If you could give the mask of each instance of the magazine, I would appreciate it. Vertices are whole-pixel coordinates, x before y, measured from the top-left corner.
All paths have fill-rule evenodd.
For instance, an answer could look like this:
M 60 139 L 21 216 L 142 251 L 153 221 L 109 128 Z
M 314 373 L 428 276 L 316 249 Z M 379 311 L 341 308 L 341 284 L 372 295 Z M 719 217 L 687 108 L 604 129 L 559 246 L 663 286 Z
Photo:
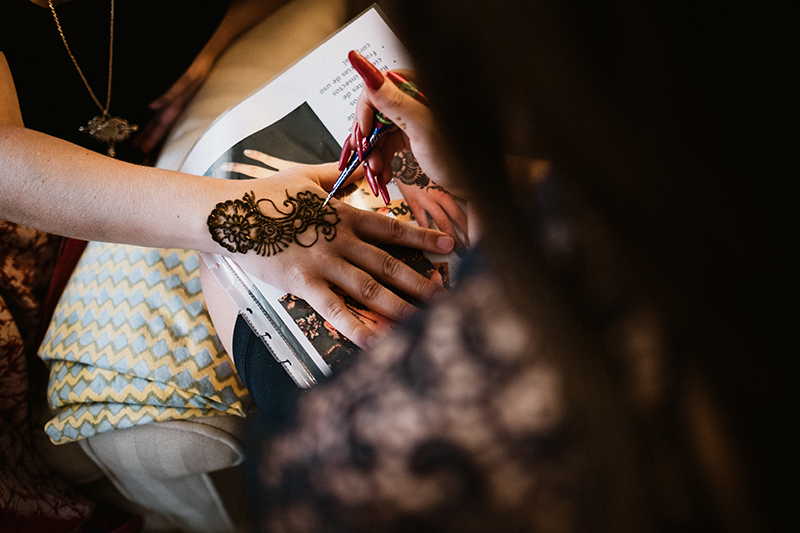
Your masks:
M 362 88 L 362 80 L 347 59 L 349 51 L 357 50 L 380 70 L 413 68 L 407 53 L 378 7 L 373 5 L 287 69 L 217 119 L 198 140 L 181 166 L 182 172 L 228 179 L 248 179 L 243 175 L 222 170 L 225 163 L 253 164 L 253 159 L 244 156 L 244 150 L 255 150 L 283 162 L 314 164 L 338 161 L 343 141 L 348 135 L 354 119 L 355 106 Z M 242 316 L 298 385 L 307 388 L 325 378 L 343 361 L 358 351 L 358 347 L 333 328 L 303 300 L 253 277 L 232 260 L 216 254 L 200 253 L 201 258 L 229 298 L 235 312 Z M 413 215 L 398 188 L 391 182 L 387 187 L 390 198 L 388 206 L 369 191 L 364 179 L 344 189 L 338 198 L 356 207 L 370 210 L 413 223 Z M 448 286 L 454 279 L 457 255 L 442 256 L 398 247 L 383 247 L 420 272 Z M 357 318 L 373 330 L 385 327 L 386 319 L 341 292 L 345 304 Z M 230 354 L 232 347 L 222 338 L 223 344 Z

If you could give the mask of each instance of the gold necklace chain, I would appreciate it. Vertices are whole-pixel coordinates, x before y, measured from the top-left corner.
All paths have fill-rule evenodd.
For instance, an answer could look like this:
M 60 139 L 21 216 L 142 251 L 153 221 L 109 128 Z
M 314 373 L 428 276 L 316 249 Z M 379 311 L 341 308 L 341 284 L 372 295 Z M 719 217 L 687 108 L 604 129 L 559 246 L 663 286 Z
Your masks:
M 100 142 L 106 142 L 108 146 L 107 154 L 114 158 L 116 154 L 115 147 L 117 142 L 127 139 L 131 133 L 137 131 L 138 126 L 129 124 L 126 120 L 109 115 L 112 87 L 113 63 L 114 25 L 115 2 L 111 0 L 108 77 L 107 95 L 105 108 L 100 102 L 91 88 L 68 44 L 53 4 L 53 0 L 48 0 L 48 4 L 65 48 L 89 93 L 102 114 L 91 119 L 86 126 L 80 126 L 79 131 L 88 133 L 93 138 Z
M 56 13 L 52 0 L 48 0 L 48 4 L 51 11 L 63 43 L 73 63 L 92 98 L 98 107 L 103 113 L 104 117 L 108 115 L 110 105 L 112 84 L 112 79 L 114 28 L 114 0 L 111 0 L 110 23 L 109 56 L 107 96 L 105 108 L 102 105 L 91 88 L 86 78 L 78 64 L 68 44 L 61 25 Z

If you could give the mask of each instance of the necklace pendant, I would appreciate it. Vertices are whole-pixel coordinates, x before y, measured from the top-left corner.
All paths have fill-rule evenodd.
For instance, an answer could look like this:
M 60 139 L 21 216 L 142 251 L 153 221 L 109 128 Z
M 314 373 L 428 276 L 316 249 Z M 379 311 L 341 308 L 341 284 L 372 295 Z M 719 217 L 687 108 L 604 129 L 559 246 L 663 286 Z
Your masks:
M 99 142 L 103 142 L 107 143 L 109 147 L 107 152 L 110 157 L 116 157 L 115 146 L 117 142 L 126 140 L 134 132 L 138 130 L 138 126 L 129 124 L 127 120 L 107 115 L 98 115 L 91 119 L 86 126 L 79 127 L 79 131 L 88 133 L 91 137 Z

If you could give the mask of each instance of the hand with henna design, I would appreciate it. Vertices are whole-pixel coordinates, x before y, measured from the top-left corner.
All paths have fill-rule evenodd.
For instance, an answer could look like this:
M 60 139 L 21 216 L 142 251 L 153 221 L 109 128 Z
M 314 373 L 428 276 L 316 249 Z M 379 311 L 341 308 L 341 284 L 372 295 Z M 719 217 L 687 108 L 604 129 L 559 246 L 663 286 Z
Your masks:
M 423 227 L 430 228 L 431 218 L 438 229 L 450 235 L 454 240 L 456 249 L 459 250 L 469 245 L 468 234 L 468 217 L 455 197 L 442 187 L 432 182 L 422 170 L 412 153 L 407 150 L 401 150 L 395 154 L 391 164 L 393 176 L 396 184 L 409 206 L 418 224 Z
M 211 237 L 220 247 L 218 251 L 232 257 L 249 272 L 271 284 L 304 299 L 338 330 L 359 346 L 368 348 L 375 338 L 375 333 L 350 312 L 333 288 L 337 287 L 371 309 L 395 321 L 403 320 L 418 310 L 386 287 L 392 286 L 423 301 L 429 301 L 444 290 L 439 284 L 426 278 L 375 245 L 393 243 L 437 253 L 447 253 L 453 249 L 453 239 L 442 232 L 420 228 L 378 214 L 355 208 L 335 199 L 321 210 L 326 193 L 338 174 L 335 164 L 302 165 L 284 161 L 256 151 L 249 151 L 246 155 L 270 167 L 284 169 L 277 172 L 263 166 L 234 163 L 226 164 L 227 170 L 267 179 L 234 181 L 241 187 L 241 194 L 217 203 L 210 211 L 208 224 Z
M 365 172 L 368 178 L 377 182 L 378 186 L 389 183 L 393 179 L 391 164 L 397 152 L 405 148 L 412 152 L 427 176 L 457 196 L 468 200 L 458 188 L 458 162 L 452 157 L 429 108 L 402 91 L 394 83 L 385 82 L 386 76 L 354 50 L 349 56 L 351 63 L 365 83 L 356 108 L 353 130 L 343 148 L 341 160 L 345 160 L 365 142 L 364 132 L 372 131 L 375 112 L 379 110 L 393 122 L 396 126 L 366 158 Z M 406 71 L 398 71 L 405 78 L 412 79 L 414 74 Z

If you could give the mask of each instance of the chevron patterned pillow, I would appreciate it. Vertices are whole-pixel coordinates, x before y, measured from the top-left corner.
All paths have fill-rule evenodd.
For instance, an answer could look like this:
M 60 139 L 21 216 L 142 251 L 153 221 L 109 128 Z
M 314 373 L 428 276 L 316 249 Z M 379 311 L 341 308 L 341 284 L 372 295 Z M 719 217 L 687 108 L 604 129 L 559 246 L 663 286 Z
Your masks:
M 151 422 L 231 414 L 244 417 L 252 405 L 249 394 L 239 379 L 211 323 L 205 304 L 198 275 L 199 260 L 195 252 L 184 250 L 165 250 L 96 242 L 90 242 L 60 299 L 39 351 L 40 356 L 50 367 L 48 395 L 55 416 L 46 424 L 45 431 L 54 443 L 65 443 L 105 432 Z

